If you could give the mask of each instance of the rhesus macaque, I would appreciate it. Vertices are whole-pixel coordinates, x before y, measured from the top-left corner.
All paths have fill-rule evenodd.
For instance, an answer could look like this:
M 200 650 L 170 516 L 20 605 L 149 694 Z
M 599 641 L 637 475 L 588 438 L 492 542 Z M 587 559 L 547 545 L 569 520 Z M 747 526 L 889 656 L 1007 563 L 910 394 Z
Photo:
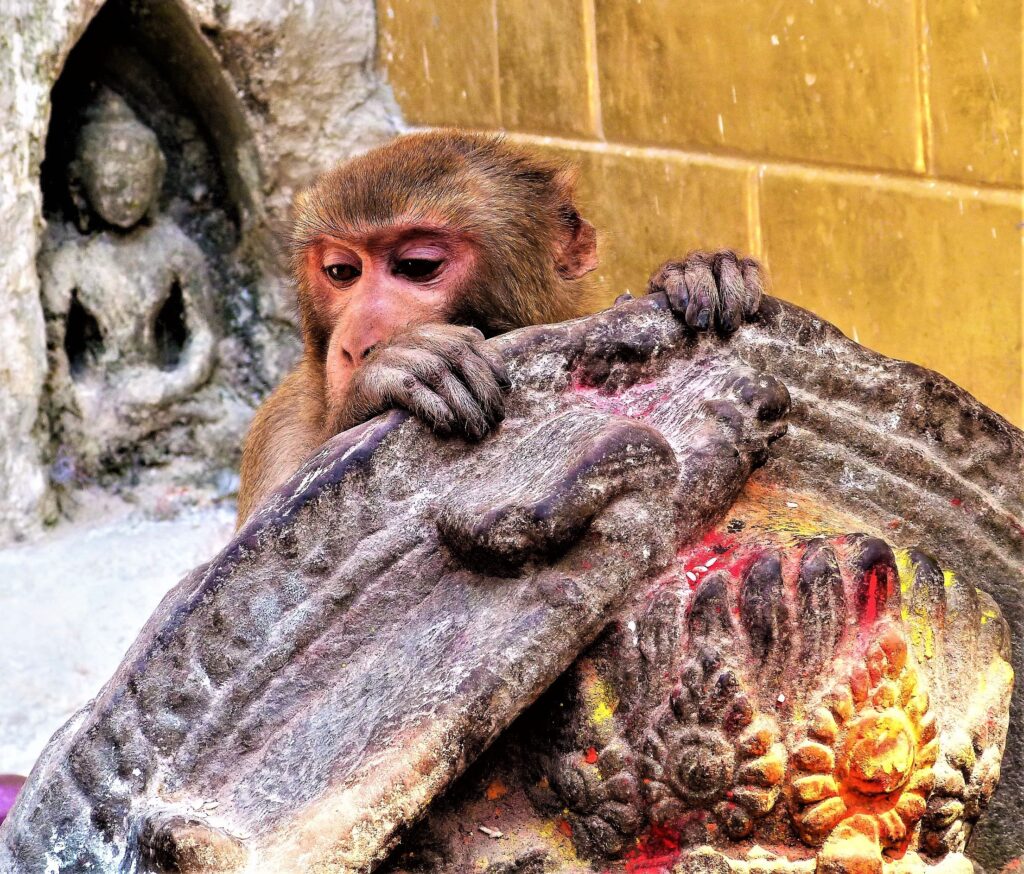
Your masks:
M 438 433 L 480 439 L 503 417 L 503 390 L 509 382 L 502 359 L 481 340 L 519 327 L 566 320 L 594 309 L 587 274 L 597 266 L 596 232 L 574 206 L 574 169 L 494 136 L 442 130 L 404 136 L 329 170 L 297 198 L 291 242 L 293 271 L 297 282 L 304 350 L 300 363 L 258 410 L 244 447 L 238 510 L 239 524 L 326 439 L 391 408 L 406 408 Z M 757 263 L 726 252 L 696 253 L 663 266 L 652 278 L 649 291 L 664 291 L 673 310 L 692 328 L 731 331 L 758 309 L 763 285 Z

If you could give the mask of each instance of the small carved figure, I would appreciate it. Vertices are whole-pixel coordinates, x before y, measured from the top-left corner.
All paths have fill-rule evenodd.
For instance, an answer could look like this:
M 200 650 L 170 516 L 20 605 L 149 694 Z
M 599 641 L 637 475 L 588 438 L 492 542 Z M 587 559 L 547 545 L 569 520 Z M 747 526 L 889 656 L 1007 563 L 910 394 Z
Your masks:
M 39 262 L 51 357 L 51 385 L 60 442 L 72 448 L 79 464 L 92 473 L 149 434 L 190 413 L 182 404 L 208 380 L 216 362 L 217 330 L 209 275 L 202 250 L 170 219 L 159 214 L 158 200 L 166 162 L 156 137 L 117 95 L 104 91 L 80 133 L 71 173 L 72 197 L 79 211 L 77 228 L 68 223 L 52 227 Z

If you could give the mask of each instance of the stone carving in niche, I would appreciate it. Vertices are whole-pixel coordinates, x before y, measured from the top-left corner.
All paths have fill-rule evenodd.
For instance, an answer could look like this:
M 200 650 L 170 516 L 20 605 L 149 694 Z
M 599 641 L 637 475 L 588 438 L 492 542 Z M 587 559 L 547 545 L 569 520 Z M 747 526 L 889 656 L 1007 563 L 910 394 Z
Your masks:
M 139 121 L 123 100 L 107 91 L 95 103 L 79 136 L 73 167 L 76 203 L 89 234 L 67 223 L 53 229 L 39 263 L 53 359 L 50 392 L 61 412 L 61 434 L 87 469 L 95 470 L 188 414 L 187 403 L 209 381 L 216 364 L 217 343 L 223 333 L 215 311 L 210 270 L 202 250 L 172 219 L 160 213 L 157 201 L 164 175 L 165 159 L 154 132 Z
M 225 550 L 170 591 L 99 696 L 53 738 L 0 831 L 0 869 L 179 872 L 410 872 L 716 874 L 972 874 L 964 846 L 1006 787 L 996 787 L 1007 733 L 1013 676 L 1007 621 L 1017 603 L 997 583 L 1019 579 L 1024 436 L 936 375 L 874 355 L 803 310 L 772 300 L 730 339 L 692 335 L 657 295 L 566 324 L 525 329 L 490 341 L 508 360 L 513 384 L 502 428 L 479 444 L 440 439 L 398 411 L 332 438 L 252 517 Z M 958 492 L 967 485 L 986 511 L 964 517 Z
M 255 405 L 288 363 L 294 345 L 289 326 L 276 318 L 273 251 L 237 165 L 247 146 L 238 142 L 237 108 L 217 104 L 215 83 L 204 81 L 210 62 L 199 55 L 206 50 L 181 11 L 159 1 L 148 8 L 122 0 L 109 0 L 72 51 L 52 95 L 53 110 L 41 180 L 47 229 L 38 263 L 47 328 L 49 372 L 43 422 L 48 438 L 54 485 L 68 487 L 98 481 L 105 484 L 209 482 L 235 468 L 243 434 Z

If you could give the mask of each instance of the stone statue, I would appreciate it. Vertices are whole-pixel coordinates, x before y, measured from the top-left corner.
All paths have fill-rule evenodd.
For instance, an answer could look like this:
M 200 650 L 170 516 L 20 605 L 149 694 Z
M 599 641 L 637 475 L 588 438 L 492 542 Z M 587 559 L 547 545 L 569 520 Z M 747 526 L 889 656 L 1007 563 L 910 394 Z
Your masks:
M 209 378 L 216 362 L 218 330 L 214 313 L 212 287 L 203 251 L 172 220 L 159 214 L 158 201 L 166 162 L 154 132 L 140 122 L 119 96 L 103 91 L 80 132 L 71 173 L 72 198 L 79 212 L 77 228 L 68 222 L 52 228 L 39 261 L 51 356 L 51 391 L 60 440 L 71 449 L 87 470 L 93 471 L 169 423 L 188 416 L 187 401 Z
M 427 872 L 794 872 L 971 872 L 964 845 L 995 789 L 1006 738 L 1013 675 L 1004 610 L 1018 623 L 1024 435 L 935 374 L 874 355 L 799 308 L 768 300 L 759 319 L 728 340 L 688 334 L 657 295 L 574 322 L 526 329 L 492 340 L 509 362 L 513 383 L 503 427 L 480 445 L 439 439 L 401 412 L 389 414 L 329 440 L 239 533 L 232 544 L 170 591 L 99 696 L 53 737 L 0 831 L 0 870 L 15 872 Z

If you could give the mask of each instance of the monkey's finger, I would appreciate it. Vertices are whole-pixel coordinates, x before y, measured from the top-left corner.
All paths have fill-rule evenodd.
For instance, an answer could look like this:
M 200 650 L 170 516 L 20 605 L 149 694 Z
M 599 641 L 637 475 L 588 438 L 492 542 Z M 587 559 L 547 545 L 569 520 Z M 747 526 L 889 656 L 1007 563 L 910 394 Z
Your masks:
M 433 344 L 436 351 L 421 348 L 408 348 L 395 350 L 395 361 L 418 382 L 410 385 L 412 411 L 436 425 L 435 429 L 462 433 L 473 439 L 481 439 L 492 427 L 480 403 L 461 378 L 465 357 L 472 354 L 472 347 L 457 341 L 462 353 L 458 360 L 450 360 L 456 353 L 442 342 Z M 445 412 L 438 409 L 434 395 L 445 403 Z M 416 404 L 425 404 L 422 412 Z M 424 388 L 430 392 L 429 396 L 423 393 Z
M 445 325 L 424 334 L 421 345 L 446 359 L 451 364 L 457 364 L 465 349 L 479 344 L 484 341 L 484 336 L 480 330 L 471 326 L 455 325 Z
M 664 292 L 671 311 L 685 317 L 685 313 L 690 299 L 685 277 L 685 263 L 676 261 L 665 262 L 650 279 L 648 285 L 648 293 Z
M 499 351 L 492 346 L 485 343 L 481 343 L 473 346 L 474 353 L 481 358 L 488 367 L 500 388 L 507 391 L 511 386 L 511 381 L 506 363 Z
M 381 362 L 364 368 L 353 388 L 353 398 L 350 402 L 352 411 L 360 422 L 386 410 L 398 408 L 407 410 L 418 417 L 425 419 L 436 430 L 443 430 L 451 419 L 451 411 L 438 399 L 427 397 L 428 390 L 412 371 L 404 367 L 396 367 Z
M 409 361 L 409 356 L 426 355 L 436 357 L 453 364 L 457 361 L 461 351 L 467 346 L 478 341 L 479 332 L 467 327 L 445 324 L 427 324 L 409 330 L 394 337 L 377 355 L 393 360 Z
M 428 425 L 434 433 L 444 436 L 448 436 L 458 429 L 458 415 L 437 392 L 417 379 L 414 378 L 408 382 L 401 406 Z
M 461 374 L 468 356 L 476 356 L 486 364 L 500 388 L 507 389 L 511 385 L 504 359 L 498 352 L 484 342 L 484 334 L 474 327 L 449 325 L 426 328 L 409 334 L 406 342 L 393 347 L 396 361 L 413 370 L 430 385 L 435 385 L 442 372 L 441 362 L 446 363 L 451 371 Z M 428 367 L 419 362 L 419 355 L 432 354 L 437 360 Z M 474 386 L 467 383 L 472 391 Z
M 434 346 L 425 344 L 418 346 L 398 346 L 390 347 L 381 355 L 380 364 L 385 365 L 390 369 L 413 375 L 431 388 L 435 387 L 441 376 L 451 368 L 446 354 L 439 353 Z
M 474 440 L 482 439 L 489 431 L 491 427 L 480 404 L 464 383 L 451 372 L 446 372 L 433 390 L 446 404 L 453 413 L 452 428 Z
M 746 293 L 741 269 L 735 254 L 730 251 L 723 251 L 716 254 L 714 264 L 719 293 L 719 327 L 722 333 L 731 333 L 741 326 L 745 313 L 745 301 Z
M 488 362 L 481 353 L 479 347 L 468 349 L 461 362 L 461 366 L 457 374 L 465 384 L 467 388 L 482 410 L 488 425 L 488 429 L 500 422 L 504 414 L 504 399 L 502 387 Z
M 466 329 L 472 332 L 450 342 L 436 338 L 435 352 L 428 361 L 425 355 L 415 371 L 421 380 L 446 400 L 456 416 L 454 427 L 479 440 L 503 417 L 503 401 L 501 388 L 488 360 L 482 356 L 482 334 L 474 329 Z M 462 337 L 473 337 L 474 343 L 466 342 Z
M 455 414 L 442 398 L 419 378 L 418 372 L 424 369 L 426 363 L 439 361 L 435 356 L 423 353 L 415 354 L 415 350 L 398 350 L 388 349 L 387 362 L 379 361 L 365 367 L 358 378 L 358 402 L 353 404 L 353 409 L 360 421 L 389 409 L 405 409 L 422 420 L 435 432 L 445 435 L 450 434 L 454 424 Z M 391 354 L 408 351 L 409 355 Z M 396 358 L 403 362 L 396 367 Z M 446 369 L 441 361 L 441 370 Z
M 758 313 L 765 291 L 765 281 L 760 264 L 755 259 L 745 258 L 740 262 L 740 266 L 745 288 L 745 317 L 752 317 Z
M 698 330 L 707 330 L 714 324 L 718 309 L 718 293 L 709 257 L 702 255 L 688 257 L 684 273 L 689 296 L 684 316 L 687 325 Z
M 357 370 L 350 385 L 345 405 L 347 413 L 346 421 L 350 424 L 364 421 L 396 406 L 404 406 L 399 399 L 402 392 L 403 380 L 408 376 L 405 372 L 374 361 Z
M 452 324 L 447 326 L 451 331 L 437 332 L 430 336 L 422 347 L 430 352 L 450 370 L 458 373 L 462 366 L 463 359 L 483 342 L 483 335 L 473 327 Z

